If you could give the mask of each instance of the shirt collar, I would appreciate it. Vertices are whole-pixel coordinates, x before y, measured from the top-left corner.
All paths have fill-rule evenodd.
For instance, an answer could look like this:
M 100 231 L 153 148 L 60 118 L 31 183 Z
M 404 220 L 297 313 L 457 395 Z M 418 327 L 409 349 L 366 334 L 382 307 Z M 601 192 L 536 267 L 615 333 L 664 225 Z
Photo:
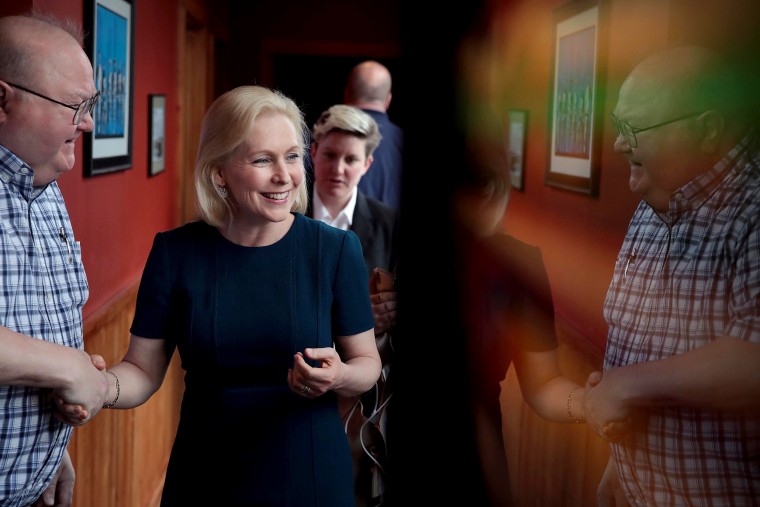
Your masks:
M 0 180 L 6 184 L 16 187 L 21 194 L 27 201 L 31 201 L 43 192 L 47 186 L 39 187 L 34 188 L 33 183 L 34 172 L 33 169 L 5 147 L 0 144 Z
M 693 179 L 671 194 L 668 216 L 670 223 L 674 223 L 682 216 L 691 210 L 695 210 L 702 206 L 720 185 L 733 173 L 735 169 L 743 167 L 741 163 L 742 155 L 746 153 L 750 145 L 752 137 L 748 134 L 722 159 L 709 170 Z
M 323 202 L 320 198 L 316 189 L 316 183 L 313 189 L 313 218 L 324 222 L 341 229 L 347 230 L 351 227 L 357 198 L 357 188 L 354 186 L 351 197 L 346 205 L 335 217 L 331 216 Z

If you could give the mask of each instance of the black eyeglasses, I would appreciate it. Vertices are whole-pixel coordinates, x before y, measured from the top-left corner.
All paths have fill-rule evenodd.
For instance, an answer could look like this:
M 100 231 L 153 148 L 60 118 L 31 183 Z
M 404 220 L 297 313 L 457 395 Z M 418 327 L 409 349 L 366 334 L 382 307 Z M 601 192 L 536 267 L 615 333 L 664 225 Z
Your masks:
M 636 134 L 642 132 L 673 123 L 686 119 L 697 116 L 704 112 L 699 112 L 686 115 L 651 126 L 644 128 L 636 128 L 625 122 L 621 121 L 611 114 L 611 120 L 617 132 L 618 136 L 623 136 L 632 149 L 637 147 L 637 141 Z
M 84 115 L 91 113 L 100 96 L 100 90 L 93 96 L 83 101 L 77 105 L 66 104 L 19 85 L 6 81 L 8 85 L 34 95 L 54 103 L 68 108 L 74 110 L 73 123 L 74 125 L 78 125 L 81 121 Z

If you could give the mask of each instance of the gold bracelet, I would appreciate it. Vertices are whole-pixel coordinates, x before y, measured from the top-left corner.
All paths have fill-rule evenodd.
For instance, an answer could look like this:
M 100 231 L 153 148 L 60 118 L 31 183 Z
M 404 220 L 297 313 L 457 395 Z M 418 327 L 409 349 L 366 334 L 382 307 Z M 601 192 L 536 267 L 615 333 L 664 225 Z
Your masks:
M 114 406 L 118 400 L 120 395 L 120 385 L 119 380 L 115 373 L 109 370 L 105 370 L 105 372 L 110 374 L 114 377 L 116 385 L 116 395 L 114 399 L 109 403 L 108 404 L 104 404 L 102 408 L 106 409 L 110 408 Z
M 580 386 L 577 386 L 571 390 L 568 396 L 566 406 L 567 404 L 567 411 L 568 415 L 570 418 L 572 420 L 576 423 L 581 423 L 581 421 L 572 414 L 571 407 L 571 400 L 574 393 Z

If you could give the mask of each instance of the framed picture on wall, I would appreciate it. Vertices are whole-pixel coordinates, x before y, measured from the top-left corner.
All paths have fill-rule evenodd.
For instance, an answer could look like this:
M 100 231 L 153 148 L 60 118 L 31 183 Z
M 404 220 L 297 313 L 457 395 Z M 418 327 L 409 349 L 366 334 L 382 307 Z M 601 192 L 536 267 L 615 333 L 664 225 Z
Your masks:
M 509 174 L 512 188 L 522 191 L 524 188 L 525 151 L 526 145 L 527 129 L 528 111 L 515 109 L 510 109 L 508 113 L 507 138 Z
M 602 135 L 603 84 L 604 32 L 601 20 L 604 0 L 572 0 L 554 10 L 554 54 L 549 113 L 549 161 L 545 175 L 545 184 L 595 196 L 598 192 L 600 145 Z
M 163 94 L 150 94 L 149 99 L 149 155 L 148 168 L 149 176 L 153 176 L 165 170 L 165 154 L 166 150 L 165 131 L 166 103 L 166 96 Z
M 132 166 L 132 131 L 133 89 L 135 0 L 85 0 L 85 29 L 88 34 L 87 48 L 93 67 L 96 88 L 101 92 L 100 98 L 92 112 L 95 126 L 93 132 L 85 135 L 85 159 L 84 168 L 86 177 L 128 169 Z

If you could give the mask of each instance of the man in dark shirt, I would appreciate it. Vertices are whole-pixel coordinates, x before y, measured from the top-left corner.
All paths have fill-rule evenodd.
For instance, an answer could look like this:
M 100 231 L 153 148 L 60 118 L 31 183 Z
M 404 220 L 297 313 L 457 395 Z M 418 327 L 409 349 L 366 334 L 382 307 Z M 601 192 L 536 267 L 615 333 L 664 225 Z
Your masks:
M 400 207 L 403 135 L 402 129 L 390 120 L 387 111 L 392 99 L 392 81 L 390 71 L 379 62 L 370 60 L 359 63 L 351 71 L 344 90 L 344 104 L 360 108 L 371 116 L 378 123 L 383 140 L 374 152 L 374 160 L 369 171 L 359 181 L 358 188 L 366 195 L 381 201 L 396 209 Z

